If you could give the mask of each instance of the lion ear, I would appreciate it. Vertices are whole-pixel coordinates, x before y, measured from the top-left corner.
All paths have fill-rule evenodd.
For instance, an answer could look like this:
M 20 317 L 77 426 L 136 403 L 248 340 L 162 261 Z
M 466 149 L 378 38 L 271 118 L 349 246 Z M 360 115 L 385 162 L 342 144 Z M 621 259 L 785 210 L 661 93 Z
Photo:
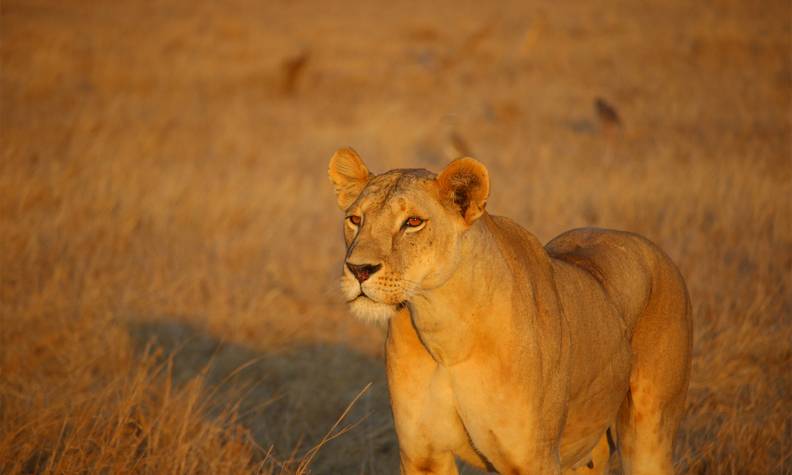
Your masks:
M 329 161 L 328 175 L 335 188 L 339 207 L 343 210 L 347 209 L 355 200 L 359 195 L 368 182 L 371 174 L 356 151 L 349 147 L 338 149 Z
M 466 224 L 470 225 L 483 214 L 489 193 L 489 178 L 487 169 L 482 163 L 472 158 L 465 157 L 453 161 L 443 170 L 437 178 L 441 199 L 451 203 L 460 213 Z

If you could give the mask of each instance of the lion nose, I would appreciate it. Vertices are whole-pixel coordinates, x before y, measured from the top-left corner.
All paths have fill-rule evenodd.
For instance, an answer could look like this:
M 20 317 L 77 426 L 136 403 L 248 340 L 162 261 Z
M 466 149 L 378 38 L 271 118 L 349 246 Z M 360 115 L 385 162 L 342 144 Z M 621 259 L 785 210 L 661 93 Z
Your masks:
M 372 275 L 378 271 L 383 266 L 380 264 L 375 265 L 367 264 L 352 264 L 348 262 L 346 264 L 348 268 L 359 282 L 362 283 L 368 279 Z

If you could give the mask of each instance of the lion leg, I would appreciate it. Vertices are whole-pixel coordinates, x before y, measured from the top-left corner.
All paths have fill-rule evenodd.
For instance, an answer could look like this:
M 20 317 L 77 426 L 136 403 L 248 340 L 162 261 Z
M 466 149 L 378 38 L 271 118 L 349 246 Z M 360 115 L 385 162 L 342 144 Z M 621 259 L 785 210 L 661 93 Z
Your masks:
M 637 402 L 631 395 L 621 408 L 618 424 L 619 446 L 623 467 L 625 475 L 655 474 L 674 474 L 672 457 L 673 453 L 673 441 L 680 418 L 682 405 L 670 405 L 665 407 L 650 401 L 652 389 L 650 385 L 644 382 L 640 382 L 634 385 L 636 393 L 640 395 Z
M 451 452 L 438 453 L 416 459 L 408 458 L 403 451 L 401 457 L 401 475 L 457 475 L 458 472 L 454 456 Z
M 629 391 L 619 413 L 617 428 L 618 442 L 625 474 L 629 475 L 650 474 L 673 474 L 673 451 L 674 439 L 683 413 L 689 378 L 691 351 L 691 310 L 684 283 L 676 270 L 670 262 L 661 260 L 655 271 L 652 295 L 645 310 L 636 323 L 631 343 L 634 356 L 629 385 Z
M 386 346 L 386 363 L 390 395 L 395 427 L 399 442 L 402 474 L 423 474 L 454 475 L 458 473 L 453 452 L 467 444 L 465 432 L 454 406 L 453 394 L 447 377 L 428 353 L 418 337 L 407 310 L 403 309 L 391 318 Z
M 571 475 L 605 475 L 609 474 L 611 449 L 608 440 L 607 431 L 602 436 L 592 452 L 590 462 L 576 468 L 566 470 L 564 474 Z

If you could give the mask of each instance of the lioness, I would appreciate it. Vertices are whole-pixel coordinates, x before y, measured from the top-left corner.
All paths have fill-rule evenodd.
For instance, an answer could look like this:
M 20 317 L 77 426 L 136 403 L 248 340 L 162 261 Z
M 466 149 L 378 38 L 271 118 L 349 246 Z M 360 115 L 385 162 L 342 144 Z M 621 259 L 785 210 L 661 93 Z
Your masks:
M 589 228 L 566 232 L 543 247 L 537 238 L 509 219 L 487 214 L 485 207 L 489 193 L 488 171 L 481 163 L 468 157 L 453 161 L 438 175 L 422 169 L 400 169 L 373 176 L 355 151 L 345 147 L 331 158 L 328 171 L 344 216 L 346 250 L 341 289 L 354 314 L 363 319 L 389 320 L 386 346 L 387 374 L 403 473 L 457 474 L 455 455 L 477 467 L 505 474 L 555 474 L 567 471 L 607 474 L 611 444 L 619 449 L 625 474 L 671 473 L 673 444 L 687 392 L 691 353 L 691 309 L 685 283 L 671 260 L 650 241 L 631 233 Z

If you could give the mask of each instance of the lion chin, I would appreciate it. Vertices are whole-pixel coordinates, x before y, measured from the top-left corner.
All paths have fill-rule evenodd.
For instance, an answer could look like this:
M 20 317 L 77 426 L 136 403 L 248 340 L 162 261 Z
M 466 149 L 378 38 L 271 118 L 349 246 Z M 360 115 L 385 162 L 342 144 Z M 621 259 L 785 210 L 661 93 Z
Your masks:
M 349 303 L 350 309 L 355 317 L 364 321 L 378 323 L 383 323 L 396 314 L 398 306 L 375 301 L 365 296 L 360 296 Z

